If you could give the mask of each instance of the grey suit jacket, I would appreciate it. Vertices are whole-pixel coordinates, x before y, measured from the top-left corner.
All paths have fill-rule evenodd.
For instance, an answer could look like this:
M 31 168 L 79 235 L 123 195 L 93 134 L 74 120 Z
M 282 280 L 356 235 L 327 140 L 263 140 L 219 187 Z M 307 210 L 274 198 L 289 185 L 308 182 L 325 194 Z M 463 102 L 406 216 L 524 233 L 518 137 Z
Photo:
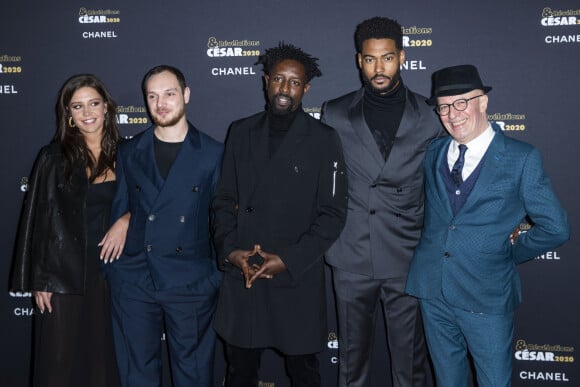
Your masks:
M 422 165 L 427 147 L 434 138 L 443 136 L 445 132 L 432 108 L 425 102 L 426 98 L 407 89 L 406 106 L 390 153 L 385 163 L 363 116 L 363 98 L 365 90 L 361 89 L 328 102 L 323 105 L 322 121 L 336 129 L 342 142 L 347 169 L 349 192 L 349 201 L 346 224 L 339 238 L 328 251 L 326 258 L 330 265 L 342 270 L 375 278 L 393 278 L 406 276 L 414 249 L 419 241 L 423 220 L 424 194 L 423 188 L 424 178 Z

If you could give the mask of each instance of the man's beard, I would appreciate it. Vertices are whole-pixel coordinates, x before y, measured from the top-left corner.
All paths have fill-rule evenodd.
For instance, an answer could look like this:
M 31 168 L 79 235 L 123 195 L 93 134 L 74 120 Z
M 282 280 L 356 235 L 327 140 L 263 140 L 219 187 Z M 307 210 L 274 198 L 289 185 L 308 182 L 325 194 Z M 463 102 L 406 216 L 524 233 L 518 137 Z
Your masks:
M 388 85 L 382 88 L 377 88 L 373 86 L 372 81 L 378 74 L 374 75 L 373 78 L 369 79 L 364 72 L 361 73 L 364 84 L 366 88 L 372 92 L 377 95 L 385 95 L 389 94 L 395 90 L 399 86 L 401 79 L 400 71 L 397 71 L 393 77 L 389 77 L 383 74 L 380 76 L 386 77 L 390 79 L 390 81 Z
M 271 97 L 269 101 L 269 109 L 272 114 L 277 115 L 288 115 L 294 110 L 295 106 L 294 100 L 291 96 L 284 94 L 280 93 Z M 276 98 L 278 97 L 282 97 L 287 98 L 290 102 L 288 106 L 283 108 L 278 108 L 276 104 Z
M 185 114 L 185 110 L 183 106 L 175 115 L 169 117 L 163 118 L 159 116 L 153 114 L 151 115 L 154 122 L 157 126 L 162 127 L 168 127 L 176 125 L 184 116 Z

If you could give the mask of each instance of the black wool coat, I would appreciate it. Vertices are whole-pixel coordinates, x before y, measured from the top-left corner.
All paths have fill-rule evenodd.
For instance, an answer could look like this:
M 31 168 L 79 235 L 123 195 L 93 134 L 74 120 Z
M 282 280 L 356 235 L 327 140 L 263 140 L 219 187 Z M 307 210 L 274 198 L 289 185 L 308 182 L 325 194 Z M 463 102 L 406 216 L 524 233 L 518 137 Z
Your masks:
M 225 274 L 221 287 L 215 321 L 215 329 L 231 345 L 248 348 L 275 348 L 286 354 L 301 354 L 319 352 L 326 340 L 326 306 L 323 255 L 340 234 L 345 222 L 347 202 L 347 181 L 341 144 L 337 132 L 302 112 L 298 114 L 278 150 L 270 160 L 268 148 L 268 118 L 265 112 L 235 122 L 231 125 L 226 145 L 221 174 L 213 200 L 214 220 L 214 233 L 219 259 Z M 246 289 L 239 269 L 224 260 L 235 249 L 251 250 L 255 244 L 260 244 L 263 251 L 278 254 L 288 269 L 271 279 L 258 279 L 250 289 Z

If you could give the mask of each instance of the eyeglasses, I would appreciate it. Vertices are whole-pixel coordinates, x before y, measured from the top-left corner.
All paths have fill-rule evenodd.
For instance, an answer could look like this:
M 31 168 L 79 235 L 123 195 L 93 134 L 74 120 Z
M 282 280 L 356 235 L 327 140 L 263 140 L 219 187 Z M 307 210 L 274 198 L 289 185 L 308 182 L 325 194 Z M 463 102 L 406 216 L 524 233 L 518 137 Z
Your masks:
M 462 111 L 466 110 L 468 106 L 468 102 L 473 99 L 483 96 L 484 94 L 478 95 L 470 98 L 464 99 L 458 99 L 454 101 L 450 104 L 440 104 L 435 107 L 435 111 L 441 116 L 445 116 L 449 114 L 451 105 L 457 111 Z

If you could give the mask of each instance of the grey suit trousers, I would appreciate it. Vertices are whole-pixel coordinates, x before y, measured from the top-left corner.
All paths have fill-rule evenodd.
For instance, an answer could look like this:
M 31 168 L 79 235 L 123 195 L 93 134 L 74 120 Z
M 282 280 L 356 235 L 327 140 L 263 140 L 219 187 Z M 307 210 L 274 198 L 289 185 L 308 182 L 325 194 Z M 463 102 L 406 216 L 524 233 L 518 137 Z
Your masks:
M 339 387 L 371 387 L 371 355 L 374 343 L 374 332 L 376 312 L 381 306 L 385 322 L 393 387 L 405 387 L 414 386 L 423 387 L 433 385 L 429 367 L 420 311 L 417 299 L 404 293 L 406 277 L 386 279 L 375 279 L 333 268 L 333 282 L 335 291 L 338 320 L 339 346 Z M 388 386 L 384 380 L 375 380 L 374 386 Z

